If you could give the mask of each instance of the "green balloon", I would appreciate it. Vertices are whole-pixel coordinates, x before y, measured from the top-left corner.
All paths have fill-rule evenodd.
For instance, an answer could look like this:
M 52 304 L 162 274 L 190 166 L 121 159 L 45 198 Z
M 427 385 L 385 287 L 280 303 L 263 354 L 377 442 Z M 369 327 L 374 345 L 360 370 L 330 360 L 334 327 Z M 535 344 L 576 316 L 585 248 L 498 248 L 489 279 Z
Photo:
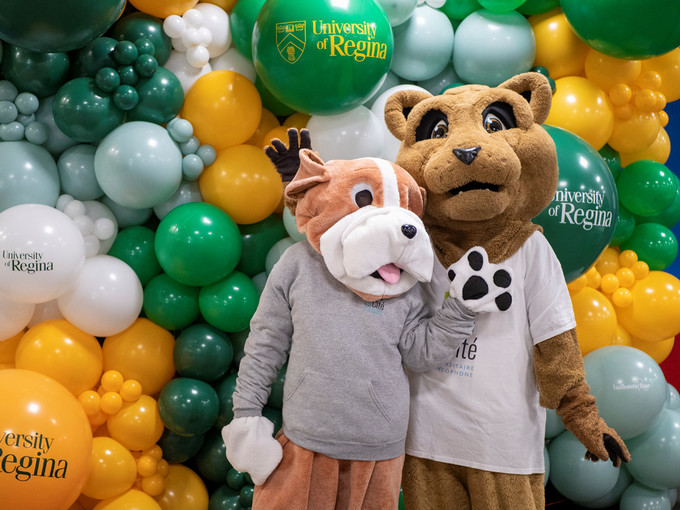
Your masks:
M 66 52 L 40 52 L 7 44 L 2 55 L 2 73 L 6 79 L 12 82 L 20 92 L 30 92 L 41 98 L 53 96 L 57 91 L 68 79 L 68 74 L 70 67 L 70 60 Z
M 254 491 L 254 487 L 250 485 L 246 485 L 240 490 L 239 497 L 239 503 L 246 508 L 250 508 L 252 505 Z
M 184 93 L 181 83 L 176 75 L 160 66 L 151 77 L 140 79 L 134 87 L 139 97 L 137 105 L 128 112 L 128 120 L 135 120 L 153 122 L 159 124 L 165 124 L 177 115 L 182 107 L 184 99 Z
M 156 324 L 168 330 L 179 330 L 192 324 L 199 315 L 198 297 L 200 288 L 183 284 L 175 280 L 166 273 L 161 273 L 150 280 L 144 288 L 143 301 L 143 310 L 147 318 Z
M 439 9 L 451 19 L 456 20 L 462 20 L 470 14 L 482 8 L 481 4 L 476 0 L 446 0 L 445 4 Z
M 670 206 L 665 209 L 660 214 L 653 216 L 638 216 L 635 218 L 638 223 L 648 223 L 648 222 L 661 224 L 671 229 L 680 221 L 680 181 L 675 174 L 671 173 L 672 178 L 676 183 L 677 188 L 674 199 Z
M 630 249 L 636 253 L 639 259 L 647 263 L 650 270 L 662 271 L 671 265 L 676 259 L 678 252 L 678 243 L 676 237 L 670 229 L 658 223 L 644 223 L 636 226 L 631 236 L 623 243 L 620 246 L 622 250 Z
M 234 419 L 233 406 L 233 397 L 236 387 L 237 372 L 231 372 L 225 376 L 218 382 L 214 386 L 216 392 L 218 396 L 219 408 L 218 416 L 214 426 L 216 429 L 220 430 Z
M 263 107 L 275 115 L 281 117 L 287 117 L 296 111 L 293 108 L 289 107 L 276 97 L 272 93 L 262 81 L 258 75 L 255 81 L 255 86 L 261 98 Z
M 94 77 L 99 70 L 103 68 L 109 68 L 116 69 L 118 64 L 113 57 L 113 52 L 118 42 L 117 40 L 110 37 L 99 37 L 80 49 L 75 65 L 75 70 L 79 76 L 85 76 Z
M 552 202 L 533 221 L 542 226 L 545 234 L 561 264 L 566 281 L 570 282 L 585 272 L 596 260 L 612 239 L 618 214 L 618 199 L 615 181 L 604 159 L 592 146 L 576 135 L 566 130 L 552 126 L 543 125 L 555 143 L 559 168 L 559 178 L 557 190 Z
M 236 269 L 251 277 L 265 271 L 265 262 L 267 254 L 273 245 L 278 241 L 288 236 L 281 216 L 273 214 L 261 221 L 253 224 L 239 226 L 241 234 L 242 246 L 242 255 Z
M 163 457 L 167 462 L 177 464 L 186 462 L 194 457 L 200 450 L 204 443 L 205 435 L 201 434 L 190 436 L 185 436 L 177 434 L 165 427 L 163 434 L 157 443 L 161 448 L 163 453 Z
M 621 203 L 631 212 L 637 216 L 654 216 L 663 213 L 674 201 L 678 190 L 677 181 L 673 176 L 671 171 L 663 164 L 652 160 L 640 160 L 632 163 L 621 170 L 616 182 Z
M 123 123 L 125 113 L 115 105 L 110 95 L 101 93 L 92 78 L 86 77 L 81 77 L 70 80 L 60 87 L 54 97 L 53 106 L 53 115 L 56 126 L 67 136 L 77 141 L 86 143 L 99 141 L 117 127 Z
M 541 14 L 549 11 L 560 6 L 560 0 L 527 0 L 517 8 L 518 12 L 527 16 L 532 15 Z
M 636 226 L 636 219 L 634 215 L 619 203 L 618 216 L 616 222 L 614 233 L 610 242 L 610 246 L 619 246 L 630 238 Z
M 244 352 L 245 344 L 249 335 L 250 331 L 249 329 L 243 329 L 243 330 L 231 333 L 230 338 L 234 352 L 233 363 L 237 366 L 245 354 Z
M 64 0 L 57 2 L 49 0 L 25 0 L 21 2 L 4 2 L 0 14 L 0 39 L 14 45 L 41 52 L 64 52 L 74 50 L 82 47 L 108 30 L 120 15 L 126 4 L 126 0 L 99 0 L 95 1 L 79 0 Z
M 233 44 L 240 53 L 249 60 L 252 60 L 252 50 L 251 45 L 254 26 L 258 15 L 266 0 L 238 0 L 233 8 L 229 17 L 229 21 Z
M 219 401 L 216 391 L 206 382 L 191 378 L 177 377 L 166 384 L 161 391 L 158 398 L 159 413 L 166 427 L 176 434 L 183 436 L 201 435 L 208 431 L 214 425 L 218 415 L 219 407 Z
M 199 379 L 209 382 L 217 380 L 225 374 L 229 368 L 233 358 L 233 350 L 230 340 L 225 333 L 210 325 L 201 323 L 192 325 L 183 330 L 177 338 L 174 347 L 174 360 L 177 371 L 181 376 Z
M 667 53 L 680 45 L 680 2 L 664 0 L 590 0 L 561 0 L 560 6 L 572 29 L 588 45 L 603 54 L 620 59 L 644 59 Z
M 262 410 L 262 415 L 266 418 L 270 420 L 274 425 L 273 437 L 275 436 L 282 427 L 282 415 L 281 410 L 276 408 L 265 405 Z
M 130 226 L 119 231 L 107 255 L 115 257 L 125 262 L 134 270 L 143 286 L 146 286 L 152 278 L 161 273 L 162 269 L 157 259 L 154 248 L 155 232 L 149 228 L 144 226 Z
M 245 510 L 243 506 L 241 506 L 239 499 L 240 494 L 239 491 L 233 489 L 226 484 L 222 484 L 210 496 L 208 510 Z
M 254 284 L 248 276 L 238 271 L 234 271 L 225 278 L 217 282 L 201 288 L 199 296 L 199 304 L 200 312 L 207 322 L 223 331 L 234 332 L 247 328 L 259 302 L 259 294 Z
M 326 115 L 342 113 L 359 106 L 377 91 L 389 70 L 393 51 L 393 39 L 392 30 L 385 12 L 374 0 L 346 0 L 341 3 L 331 0 L 268 0 L 258 14 L 252 37 L 253 62 L 258 75 L 274 96 L 294 110 L 305 113 Z
M 222 483 L 226 480 L 227 472 L 232 468 L 226 456 L 226 447 L 221 434 L 221 431 L 214 428 L 205 434 L 205 440 L 199 452 L 195 455 L 194 460 L 197 468 L 202 478 L 211 482 L 218 483 Z
M 277 375 L 271 386 L 270 394 L 268 398 L 267 405 L 276 409 L 282 410 L 283 404 L 283 392 L 285 380 L 287 365 L 285 365 L 280 369 L 278 370 Z
M 240 258 L 242 249 L 240 234 L 236 223 L 222 210 L 216 206 L 203 202 L 190 202 L 175 207 L 162 219 L 156 231 L 155 246 L 156 255 L 163 270 L 176 280 L 187 285 L 198 286 L 210 285 L 226 277 L 236 266 Z
M 515 10 L 523 4 L 525 0 L 478 0 L 481 6 L 487 10 L 491 12 L 497 12 L 502 13 L 511 11 Z
M 619 153 L 612 148 L 606 143 L 598 152 L 603 158 L 607 164 L 611 172 L 615 179 L 617 178 L 620 173 L 621 169 L 621 159 Z
M 111 28 L 109 34 L 118 41 L 125 40 L 134 42 L 141 38 L 146 39 L 152 43 L 154 48 L 153 56 L 156 58 L 159 66 L 165 64 L 169 58 L 172 51 L 172 39 L 163 31 L 163 20 L 142 12 L 133 11 L 120 17 Z

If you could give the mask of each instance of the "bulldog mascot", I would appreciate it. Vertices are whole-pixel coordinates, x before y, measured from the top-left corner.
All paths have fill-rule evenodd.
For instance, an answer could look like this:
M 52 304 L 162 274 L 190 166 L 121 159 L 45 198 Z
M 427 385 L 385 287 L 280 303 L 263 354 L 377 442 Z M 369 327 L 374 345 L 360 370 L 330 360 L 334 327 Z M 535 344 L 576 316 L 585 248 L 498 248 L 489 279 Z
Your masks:
M 482 310 L 498 311 L 511 303 L 511 274 L 489 263 L 482 248 L 470 253 L 472 259 L 484 258 L 485 267 L 451 267 L 456 275 L 443 305 L 432 315 L 423 307 L 425 286 L 432 274 L 434 259 L 431 243 L 421 220 L 425 203 L 424 191 L 400 166 L 376 158 L 324 161 L 311 149 L 306 131 L 299 148 L 297 130 L 289 131 L 289 149 L 277 139 L 268 154 L 286 182 L 284 199 L 306 239 L 288 248 L 271 270 L 251 324 L 233 398 L 235 419 L 223 429 L 227 458 L 235 469 L 249 473 L 255 485 L 253 510 L 397 509 L 409 412 L 409 385 L 404 366 L 417 373 L 446 363 L 473 330 L 476 315 Z M 273 423 L 261 415 L 277 372 L 287 361 L 281 429 L 274 439 Z M 504 282 L 500 286 L 491 282 L 495 278 Z

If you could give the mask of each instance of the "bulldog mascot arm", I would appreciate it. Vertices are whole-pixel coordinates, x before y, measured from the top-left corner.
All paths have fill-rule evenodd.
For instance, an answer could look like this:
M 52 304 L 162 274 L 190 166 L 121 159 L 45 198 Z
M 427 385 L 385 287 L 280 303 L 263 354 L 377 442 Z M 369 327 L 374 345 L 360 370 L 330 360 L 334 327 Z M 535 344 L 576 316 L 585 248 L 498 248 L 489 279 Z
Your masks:
M 552 97 L 548 80 L 537 72 L 517 75 L 496 87 L 469 85 L 453 88 L 438 96 L 415 90 L 396 91 L 385 104 L 385 121 L 392 134 L 403 142 L 396 159 L 427 192 L 428 200 L 423 220 L 433 242 L 439 263 L 435 269 L 432 286 L 441 297 L 445 294 L 447 267 L 463 259 L 473 246 L 483 246 L 492 264 L 504 263 L 514 270 L 512 306 L 508 314 L 480 314 L 468 353 L 456 353 L 450 373 L 431 371 L 411 374 L 411 419 L 407 441 L 403 488 L 407 509 L 442 508 L 544 508 L 543 458 L 545 414 L 539 406 L 555 409 L 565 425 L 586 447 L 586 458 L 594 461 L 610 459 L 616 467 L 630 458 L 622 439 L 601 419 L 587 383 L 575 331 L 575 321 L 568 291 L 558 260 L 539 227 L 530 221 L 552 200 L 559 180 L 555 144 L 541 125 L 548 115 Z
M 281 142 L 272 158 L 286 181 L 285 200 L 306 240 L 289 247 L 270 272 L 250 328 L 233 398 L 235 419 L 222 430 L 228 459 L 237 470 L 248 472 L 256 485 L 253 509 L 367 508 L 397 508 L 409 411 L 408 381 L 403 366 L 419 372 L 445 363 L 473 330 L 476 310 L 495 307 L 501 293 L 511 295 L 511 273 L 502 273 L 508 281 L 502 293 L 484 290 L 481 277 L 460 273 L 454 293 L 460 292 L 460 298 L 448 297 L 434 315 L 423 305 L 425 288 L 419 282 L 429 281 L 435 261 L 431 243 L 420 218 L 424 207 L 424 192 L 407 172 L 392 163 L 377 159 L 335 160 L 324 163 L 310 148 L 304 132 L 298 155 L 296 132 L 291 137 L 290 152 Z M 281 432 L 274 439 L 272 423 L 261 415 L 277 372 L 287 362 Z M 487 272 L 503 272 L 503 268 L 488 265 Z M 480 247 L 477 256 L 487 256 Z

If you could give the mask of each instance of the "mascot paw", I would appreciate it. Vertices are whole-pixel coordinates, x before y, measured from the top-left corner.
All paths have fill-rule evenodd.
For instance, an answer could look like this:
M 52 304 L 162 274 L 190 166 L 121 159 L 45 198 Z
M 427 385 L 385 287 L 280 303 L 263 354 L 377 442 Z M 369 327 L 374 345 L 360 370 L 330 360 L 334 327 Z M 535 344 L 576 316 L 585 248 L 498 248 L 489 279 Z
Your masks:
M 469 309 L 475 312 L 507 311 L 511 306 L 512 302 L 512 296 L 510 292 L 510 287 L 512 280 L 512 270 L 508 267 L 490 263 L 486 251 L 481 247 L 473 247 L 457 262 L 448 267 L 447 273 L 451 282 L 449 294 L 459 300 Z

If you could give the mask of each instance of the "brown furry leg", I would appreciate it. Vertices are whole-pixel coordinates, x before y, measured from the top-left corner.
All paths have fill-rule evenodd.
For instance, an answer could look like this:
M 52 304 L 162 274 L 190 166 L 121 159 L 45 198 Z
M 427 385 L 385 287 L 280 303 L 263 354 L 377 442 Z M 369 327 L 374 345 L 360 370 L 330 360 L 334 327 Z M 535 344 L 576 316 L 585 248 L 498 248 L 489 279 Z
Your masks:
M 544 483 L 544 474 L 520 475 L 490 472 L 471 468 L 467 468 L 469 489 L 473 510 L 515 510 L 519 509 L 528 510 L 544 510 L 545 506 Z
M 462 467 L 406 455 L 402 480 L 402 487 L 404 498 L 405 510 L 441 510 L 445 509 L 470 510 L 471 506 L 464 475 L 466 470 Z

